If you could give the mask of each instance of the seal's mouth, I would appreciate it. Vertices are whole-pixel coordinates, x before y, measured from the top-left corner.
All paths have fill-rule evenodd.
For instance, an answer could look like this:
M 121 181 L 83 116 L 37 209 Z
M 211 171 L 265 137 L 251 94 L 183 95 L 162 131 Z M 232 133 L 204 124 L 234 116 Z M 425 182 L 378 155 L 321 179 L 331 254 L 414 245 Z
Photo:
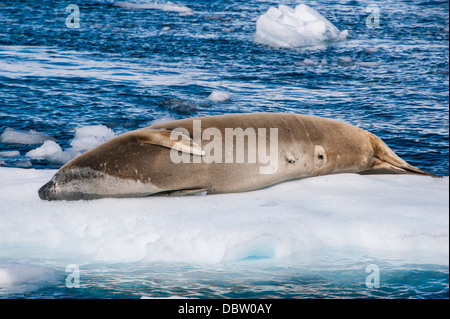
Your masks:
M 57 192 L 57 183 L 51 180 L 41 187 L 38 192 L 40 199 L 49 201 L 58 200 L 80 200 L 96 198 L 95 196 L 88 196 L 87 194 L 80 192 L 71 192 L 69 193 L 67 192 L 62 193 L 58 190 Z
M 76 168 L 56 173 L 51 180 L 41 187 L 38 191 L 39 199 L 50 201 L 67 200 L 71 201 L 80 200 L 90 200 L 103 198 L 107 197 L 112 198 L 119 198 L 142 197 L 166 191 L 168 189 L 161 188 L 153 184 L 148 180 L 143 181 L 117 177 L 88 168 Z
M 50 181 L 41 187 L 38 192 L 39 196 L 42 200 L 52 200 L 54 199 L 55 189 L 55 182 L 52 180 L 50 180 Z

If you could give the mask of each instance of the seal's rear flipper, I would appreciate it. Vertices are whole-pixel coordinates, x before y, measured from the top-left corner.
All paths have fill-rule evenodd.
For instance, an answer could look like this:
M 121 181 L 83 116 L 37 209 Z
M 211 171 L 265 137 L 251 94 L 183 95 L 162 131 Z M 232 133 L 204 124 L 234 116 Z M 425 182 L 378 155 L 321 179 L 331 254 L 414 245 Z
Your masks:
M 361 174 L 412 174 L 425 175 L 435 177 L 443 177 L 422 170 L 416 167 L 409 164 L 398 156 L 379 138 L 373 134 L 369 132 L 369 138 L 371 142 L 374 152 L 374 160 L 373 164 L 371 168 L 360 173 Z
M 442 178 L 442 176 L 436 175 L 432 173 L 424 171 L 407 163 L 404 161 L 395 163 L 396 165 L 383 161 L 377 158 L 375 159 L 375 163 L 372 168 L 371 168 L 358 173 L 362 175 L 379 174 L 409 174 L 424 175 L 433 177 L 438 178 Z

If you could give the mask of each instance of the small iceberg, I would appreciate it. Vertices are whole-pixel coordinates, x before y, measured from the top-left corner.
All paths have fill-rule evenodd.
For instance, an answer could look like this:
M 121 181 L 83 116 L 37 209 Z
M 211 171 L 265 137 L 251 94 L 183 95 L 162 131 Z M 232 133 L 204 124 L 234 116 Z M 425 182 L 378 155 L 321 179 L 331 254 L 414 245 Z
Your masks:
M 256 42 L 274 47 L 293 48 L 321 44 L 325 43 L 344 40 L 348 38 L 348 30 L 341 31 L 314 9 L 304 4 L 300 4 L 293 9 L 285 5 L 279 5 L 278 8 L 272 7 L 265 13 L 258 18 L 256 26 L 256 34 L 255 38 Z

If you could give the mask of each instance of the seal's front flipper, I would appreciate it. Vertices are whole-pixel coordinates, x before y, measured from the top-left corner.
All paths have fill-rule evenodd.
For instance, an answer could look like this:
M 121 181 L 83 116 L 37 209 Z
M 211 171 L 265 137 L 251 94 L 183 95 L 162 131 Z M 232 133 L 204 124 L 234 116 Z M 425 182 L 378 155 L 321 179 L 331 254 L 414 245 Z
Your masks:
M 136 134 L 140 143 L 145 143 L 162 146 L 180 151 L 186 153 L 202 156 L 206 154 L 202 147 L 186 134 L 184 132 L 173 130 L 147 129 L 142 129 L 135 132 L 134 134 Z
M 184 196 L 189 195 L 202 195 L 202 193 L 206 193 L 208 190 L 208 188 L 196 188 L 194 189 L 186 189 L 170 191 L 154 194 L 154 196 L 176 197 Z

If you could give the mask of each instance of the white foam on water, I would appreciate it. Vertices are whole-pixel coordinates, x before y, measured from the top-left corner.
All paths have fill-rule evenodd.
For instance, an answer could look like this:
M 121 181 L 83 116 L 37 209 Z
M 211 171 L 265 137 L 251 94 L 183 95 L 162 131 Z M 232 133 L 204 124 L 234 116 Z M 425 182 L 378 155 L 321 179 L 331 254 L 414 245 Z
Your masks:
M 120 7 L 128 9 L 153 9 L 160 10 L 168 12 L 177 12 L 183 14 L 188 14 L 194 12 L 190 8 L 186 6 L 181 4 L 177 4 L 170 1 L 169 1 L 165 3 L 138 3 L 128 2 L 124 1 L 126 2 L 115 2 L 114 5 Z
M 0 168 L 0 258 L 11 260 L 35 259 L 42 260 L 69 260 L 73 263 L 94 262 L 160 262 L 223 263 L 255 258 L 283 258 L 299 254 L 312 253 L 326 249 L 337 249 L 342 252 L 358 250 L 390 256 L 394 253 L 397 259 L 427 264 L 435 263 L 448 265 L 449 249 L 449 178 L 436 179 L 422 176 L 364 176 L 349 174 L 317 177 L 283 183 L 264 189 L 246 193 L 177 197 L 155 197 L 124 199 L 105 199 L 89 201 L 41 201 L 37 193 L 38 189 L 51 178 L 55 170 Z
M 270 7 L 267 12 L 259 17 L 256 24 L 256 31 L 255 40 L 260 43 L 275 47 L 293 48 L 321 44 L 334 41 L 339 41 L 347 39 L 348 35 L 348 30 L 341 31 L 318 12 L 305 4 L 299 4 L 293 9 L 285 5 L 280 4 L 278 8 L 274 7 Z
M 28 283 L 39 281 L 47 281 L 55 279 L 56 273 L 52 268 L 43 266 L 34 265 L 18 263 L 7 262 L 5 263 L 0 263 L 0 287 L 6 287 L 12 285 L 16 285 L 20 283 Z

